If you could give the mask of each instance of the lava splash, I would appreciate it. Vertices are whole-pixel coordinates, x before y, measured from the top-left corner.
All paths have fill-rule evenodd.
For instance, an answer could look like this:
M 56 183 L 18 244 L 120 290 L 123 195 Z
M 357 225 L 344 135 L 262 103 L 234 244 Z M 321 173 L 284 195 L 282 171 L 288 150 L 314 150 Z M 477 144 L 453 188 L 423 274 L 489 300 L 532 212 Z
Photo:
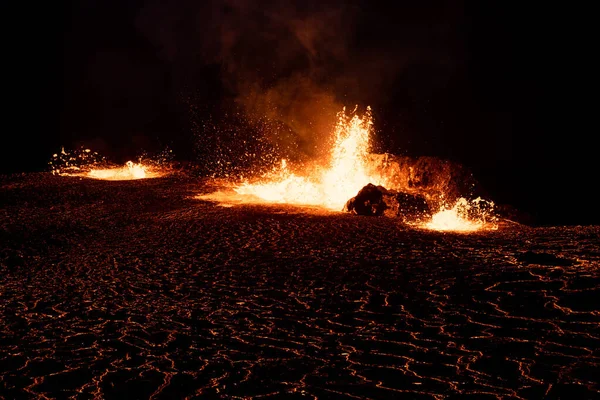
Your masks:
M 398 178 L 390 175 L 388 171 L 378 169 L 370 151 L 370 138 L 373 124 L 371 110 L 369 106 L 362 117 L 356 114 L 356 109 L 348 115 L 344 108 L 337 116 L 331 148 L 326 159 L 300 169 L 292 169 L 285 158 L 268 173 L 255 180 L 245 180 L 233 187 L 233 191 L 241 197 L 233 199 L 231 194 L 221 192 L 197 196 L 201 199 L 217 201 L 225 205 L 236 203 L 273 203 L 315 206 L 334 211 L 342 211 L 346 202 L 364 187 L 369 184 L 414 194 L 416 189 L 398 185 Z M 493 203 L 480 199 L 469 201 L 463 198 L 448 206 L 445 202 L 441 207 L 435 200 L 437 212 L 432 213 L 432 219 L 424 223 L 415 221 L 412 225 L 428 229 L 466 232 L 494 228 L 492 213 Z
M 305 170 L 303 174 L 296 174 L 290 170 L 285 159 L 281 160 L 281 164 L 268 174 L 253 182 L 245 181 L 234 189 L 238 194 L 255 196 L 268 202 L 321 206 L 333 210 L 341 210 L 347 200 L 368 183 L 382 185 L 386 183 L 381 176 L 368 173 L 367 162 L 367 156 L 370 146 L 370 132 L 373 126 L 371 111 L 369 107 L 362 118 L 353 112 L 351 117 L 344 110 L 338 114 L 338 119 L 334 133 L 334 142 L 325 166 L 315 165 Z
M 469 232 L 487 229 L 493 230 L 498 229 L 497 223 L 497 219 L 491 211 L 494 205 L 492 202 L 488 202 L 480 198 L 469 201 L 464 198 L 459 198 L 454 205 L 450 206 L 444 204 L 437 212 L 433 214 L 431 220 L 420 225 L 420 227 L 431 230 L 444 231 Z
M 148 166 L 141 163 L 135 163 L 129 160 L 124 167 L 103 168 L 99 169 L 94 168 L 87 172 L 87 176 L 91 178 L 107 180 L 128 180 L 150 178 L 154 178 L 162 176 L 162 173 L 154 169 L 152 169 Z
M 107 162 L 105 158 L 87 148 L 83 148 L 73 151 L 65 151 L 63 147 L 60 153 L 54 154 L 50 164 L 53 174 L 64 176 L 73 176 L 104 180 L 120 181 L 125 180 L 133 180 L 160 177 L 169 174 L 169 169 L 162 158 L 156 160 L 140 158 L 137 163 L 132 161 L 128 161 L 122 166 L 112 164 Z

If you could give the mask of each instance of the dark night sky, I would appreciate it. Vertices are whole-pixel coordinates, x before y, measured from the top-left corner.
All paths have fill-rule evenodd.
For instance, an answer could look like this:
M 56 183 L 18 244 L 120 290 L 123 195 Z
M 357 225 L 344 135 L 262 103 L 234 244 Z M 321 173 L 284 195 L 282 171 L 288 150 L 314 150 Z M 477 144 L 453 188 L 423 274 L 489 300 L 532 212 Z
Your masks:
M 185 1 L 81 0 L 57 9 L 49 6 L 26 19 L 31 37 L 11 44 L 16 76 L 27 75 L 17 87 L 14 103 L 27 107 L 34 92 L 42 95 L 42 127 L 32 134 L 18 134 L 11 153 L 19 161 L 3 160 L 2 172 L 44 170 L 50 155 L 61 147 L 89 146 L 118 162 L 135 155 L 138 150 L 171 146 L 180 158 L 198 162 L 198 152 L 191 152 L 199 136 L 208 138 L 202 143 L 214 143 L 216 132 L 200 128 L 207 119 L 225 125 L 235 112 L 252 120 L 264 115 L 284 126 L 286 134 L 270 137 L 309 156 L 331 113 L 356 104 L 373 107 L 380 149 L 399 154 L 439 156 L 467 165 L 494 199 L 536 215 L 540 221 L 551 224 L 600 223 L 592 195 L 598 168 L 592 144 L 595 125 L 588 125 L 590 108 L 583 99 L 588 84 L 584 78 L 585 60 L 591 48 L 585 44 L 584 10 L 564 10 L 499 2 L 455 1 L 397 2 L 392 6 L 370 1 L 296 1 L 283 6 L 274 1 Z

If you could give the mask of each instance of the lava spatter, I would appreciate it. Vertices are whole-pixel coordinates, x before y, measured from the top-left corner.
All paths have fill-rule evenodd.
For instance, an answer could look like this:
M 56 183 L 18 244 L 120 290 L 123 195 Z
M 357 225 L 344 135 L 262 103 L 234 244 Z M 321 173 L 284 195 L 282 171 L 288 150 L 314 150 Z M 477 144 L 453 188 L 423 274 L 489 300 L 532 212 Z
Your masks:
M 493 213 L 493 202 L 489 202 L 479 198 L 469 201 L 464 198 L 459 198 L 451 207 L 444 203 L 437 212 L 433 214 L 431 220 L 419 225 L 421 227 L 432 230 L 444 231 L 469 232 L 486 229 L 498 229 L 497 218 Z
M 251 180 L 245 179 L 241 183 L 232 185 L 236 196 L 227 190 L 198 196 L 199 199 L 217 201 L 224 205 L 259 203 L 272 203 L 317 206 L 333 211 L 341 211 L 347 201 L 367 184 L 381 185 L 389 189 L 399 189 L 404 190 L 408 188 L 398 188 L 386 173 L 376 167 L 377 157 L 372 157 L 370 144 L 373 124 L 371 109 L 367 108 L 366 112 L 361 117 L 354 111 L 347 113 L 345 109 L 338 113 L 331 146 L 326 159 L 308 165 L 292 166 L 284 159 L 270 171 L 258 178 Z M 410 223 L 411 225 L 432 230 L 439 230 L 469 232 L 485 229 L 497 229 L 493 212 L 493 203 L 479 198 L 469 201 L 463 197 L 450 204 L 443 202 L 438 211 L 433 213 L 431 221 Z
M 355 112 L 348 114 L 344 110 L 338 114 L 338 120 L 334 130 L 334 140 L 328 158 L 323 165 L 316 163 L 310 166 L 305 166 L 301 172 L 291 172 L 285 159 L 281 161 L 281 166 L 276 168 L 272 172 L 253 182 L 245 181 L 233 190 L 242 195 L 253 195 L 268 202 L 310 205 L 317 205 L 336 210 L 341 210 L 346 201 L 355 194 L 362 187 L 369 183 L 384 184 L 380 176 L 370 175 L 367 168 L 367 155 L 370 148 L 370 132 L 373 124 L 370 107 L 363 116 L 359 117 Z
M 87 148 L 82 148 L 72 151 L 67 151 L 63 148 L 60 153 L 55 153 L 49 163 L 53 175 L 83 177 L 102 180 L 122 181 L 162 177 L 170 173 L 170 167 L 165 160 L 164 152 L 155 157 L 140 157 L 138 162 L 128 161 L 121 166 L 110 163 L 103 157 Z

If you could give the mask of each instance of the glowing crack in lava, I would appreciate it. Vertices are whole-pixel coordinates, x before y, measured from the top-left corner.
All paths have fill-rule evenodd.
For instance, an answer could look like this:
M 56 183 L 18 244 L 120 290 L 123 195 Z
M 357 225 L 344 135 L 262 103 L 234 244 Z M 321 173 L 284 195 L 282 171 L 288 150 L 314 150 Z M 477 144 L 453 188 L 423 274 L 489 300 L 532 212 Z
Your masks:
M 470 201 L 464 198 L 459 198 L 453 206 L 443 205 L 439 211 L 432 216 L 431 221 L 422 224 L 421 227 L 428 229 L 442 231 L 455 231 L 468 232 L 486 229 L 497 229 L 496 217 L 483 206 L 493 207 L 493 203 L 484 200 L 480 198 Z
M 341 210 L 347 200 L 353 196 L 364 186 L 369 183 L 384 185 L 384 179 L 378 176 L 368 175 L 366 165 L 366 159 L 369 149 L 370 132 L 372 125 L 372 117 L 370 107 L 362 118 L 355 114 L 351 117 L 345 114 L 345 109 L 338 114 L 338 121 L 335 127 L 335 138 L 326 167 L 313 167 L 312 172 L 302 176 L 292 173 L 288 168 L 286 160 L 281 160 L 281 166 L 276 168 L 270 173 L 253 183 L 247 181 L 233 189 L 239 194 L 255 196 L 268 202 L 322 206 L 334 210 Z
M 160 162 L 146 161 L 140 161 L 137 163 L 128 160 L 124 166 L 118 166 L 107 163 L 105 158 L 90 150 L 84 148 L 74 151 L 66 152 L 63 147 L 60 153 L 54 154 L 50 165 L 52 169 L 52 173 L 56 175 L 84 177 L 103 180 L 132 180 L 161 177 L 167 174 L 167 168 L 160 165 Z

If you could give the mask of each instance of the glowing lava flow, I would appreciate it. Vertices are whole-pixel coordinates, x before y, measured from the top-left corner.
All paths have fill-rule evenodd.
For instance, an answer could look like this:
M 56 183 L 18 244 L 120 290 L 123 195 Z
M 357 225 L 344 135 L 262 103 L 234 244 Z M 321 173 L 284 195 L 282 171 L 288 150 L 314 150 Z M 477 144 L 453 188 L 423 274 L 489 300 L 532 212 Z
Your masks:
M 82 148 L 74 151 L 65 151 L 63 147 L 60 153 L 54 154 L 52 159 L 49 163 L 53 174 L 63 176 L 67 176 L 84 177 L 103 180 L 134 180 L 148 178 L 155 178 L 163 176 L 169 173 L 169 169 L 161 159 L 154 160 L 150 159 L 144 162 L 140 161 L 136 163 L 129 161 L 123 166 L 116 166 L 107 162 L 105 158 L 94 152 L 89 149 Z
M 313 173 L 303 176 L 299 176 L 289 171 L 285 160 L 281 161 L 281 166 L 257 182 L 253 183 L 245 182 L 234 189 L 237 193 L 245 195 L 252 195 L 269 202 L 311 205 L 317 205 L 336 210 L 341 210 L 348 199 L 354 196 L 364 186 L 369 183 L 384 185 L 382 177 L 369 175 L 366 166 L 366 157 L 368 153 L 372 119 L 370 107 L 365 114 L 361 119 L 357 114 L 351 118 L 343 111 L 338 114 L 338 121 L 335 128 L 335 141 L 331 151 L 328 165 L 324 168 L 315 168 Z
M 486 202 L 480 198 L 478 198 L 470 202 L 464 198 L 460 198 L 452 207 L 443 206 L 438 212 L 433 215 L 430 221 L 422 225 L 423 228 L 441 231 L 455 231 L 468 232 L 486 229 L 497 229 L 496 218 L 481 207 L 482 202 Z M 492 208 L 494 203 L 488 203 Z
M 133 163 L 132 161 L 128 161 L 124 167 L 119 167 L 96 169 L 91 169 L 87 174 L 88 177 L 97 179 L 110 180 L 127 180 L 148 178 L 161 176 L 161 174 L 156 171 L 150 171 L 149 168 L 141 163 Z

